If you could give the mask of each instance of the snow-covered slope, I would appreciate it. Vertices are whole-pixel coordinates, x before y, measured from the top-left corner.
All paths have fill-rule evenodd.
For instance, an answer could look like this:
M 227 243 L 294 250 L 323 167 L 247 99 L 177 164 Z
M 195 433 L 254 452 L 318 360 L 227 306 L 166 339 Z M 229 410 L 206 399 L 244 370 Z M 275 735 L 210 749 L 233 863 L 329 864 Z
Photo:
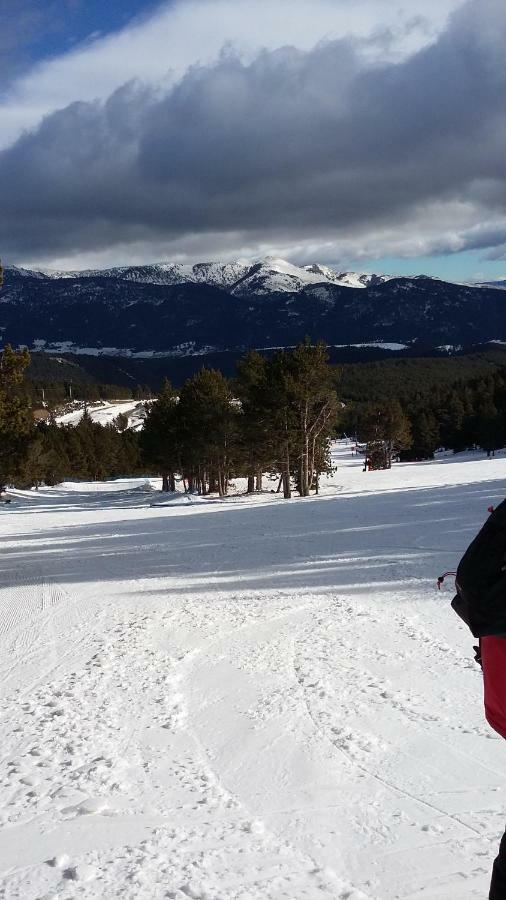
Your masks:
M 252 293 L 289 292 L 298 292 L 307 285 L 329 280 L 322 274 L 314 274 L 303 268 L 291 264 L 284 260 L 271 257 L 267 257 L 264 261 L 254 264 L 238 283 L 233 287 L 233 293 L 238 294 Z
M 219 500 L 174 496 L 162 507 L 144 479 L 14 492 L 12 505 L 0 508 L 4 544 L 0 568 L 0 700 L 3 770 L 0 782 L 0 894 L 11 900 L 104 900 L 345 900 L 484 900 L 488 875 L 504 825 L 506 746 L 483 721 L 481 673 L 472 659 L 472 638 L 450 608 L 451 590 L 435 591 L 435 576 L 453 566 L 493 505 L 506 493 L 506 458 L 469 454 L 367 474 L 349 444 L 334 447 L 335 474 L 322 487 L 321 497 L 285 502 L 275 494 Z
M 34 270 L 13 266 L 7 268 L 22 276 L 53 279 L 94 278 L 117 279 L 144 284 L 162 285 L 193 284 L 206 284 L 225 289 L 239 295 L 246 292 L 299 291 L 312 284 L 326 283 L 361 289 L 379 285 L 400 276 L 354 272 L 350 271 L 339 272 L 327 266 L 316 263 L 300 266 L 279 258 L 268 256 L 263 259 L 253 261 L 219 262 L 201 262 L 194 264 L 164 263 L 70 271 L 47 269 Z M 488 288 L 506 289 L 506 279 L 483 282 L 448 282 L 454 284 Z M 423 275 L 406 276 L 406 280 L 426 280 L 429 276 Z M 432 281 L 442 281 L 435 276 L 430 276 Z
M 327 267 L 314 264 L 313 265 L 304 267 L 308 272 L 317 276 L 325 276 L 319 277 L 319 281 L 326 281 L 330 283 L 334 283 L 345 287 L 364 288 L 384 283 L 395 276 L 357 273 L 352 271 L 338 273 Z
M 281 259 L 269 257 L 251 267 L 250 271 L 232 289 L 234 294 L 255 293 L 288 292 L 297 292 L 311 285 L 325 283 L 349 287 L 365 288 L 372 284 L 382 283 L 388 280 L 388 276 L 365 275 L 349 272 L 340 274 L 325 266 L 314 264 L 302 267 L 296 266 Z
M 338 273 L 328 267 L 316 264 L 301 267 L 275 257 L 267 257 L 263 260 L 249 263 L 240 261 L 228 263 L 208 262 L 191 265 L 164 263 L 138 266 L 116 267 L 102 270 L 64 271 L 15 269 L 21 275 L 58 279 L 73 278 L 95 278 L 118 279 L 146 284 L 163 285 L 172 285 L 188 283 L 206 284 L 229 290 L 238 295 L 250 292 L 267 293 L 275 291 L 288 292 L 301 291 L 306 285 L 325 282 L 344 286 L 364 288 L 388 280 L 388 276 L 367 275 L 350 272 Z
M 117 279 L 145 284 L 170 285 L 189 283 L 203 283 L 221 287 L 231 287 L 236 281 L 244 276 L 251 266 L 240 263 L 199 263 L 192 265 L 161 263 L 157 264 L 69 271 L 47 269 L 43 270 L 29 270 L 12 267 L 17 273 L 28 276 L 47 277 L 56 280 L 78 278 L 94 278 Z
M 128 416 L 128 428 L 136 431 L 142 429 L 144 422 L 146 407 L 146 401 L 133 400 L 111 401 L 99 401 L 87 404 L 86 409 L 92 420 L 102 425 L 111 425 L 120 414 Z M 84 414 L 84 403 L 76 402 L 71 410 L 56 417 L 56 423 L 63 425 L 77 425 Z

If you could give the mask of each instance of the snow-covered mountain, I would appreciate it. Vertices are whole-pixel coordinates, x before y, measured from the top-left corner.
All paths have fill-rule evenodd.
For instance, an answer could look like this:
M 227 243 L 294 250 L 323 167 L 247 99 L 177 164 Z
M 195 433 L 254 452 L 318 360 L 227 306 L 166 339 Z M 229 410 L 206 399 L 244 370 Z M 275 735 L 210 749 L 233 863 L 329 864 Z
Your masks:
M 371 274 L 362 274 L 350 272 L 339 273 L 326 266 L 315 264 L 307 265 L 302 267 L 294 265 L 282 259 L 270 257 L 253 265 L 240 281 L 233 286 L 232 293 L 242 295 L 251 293 L 290 292 L 297 292 L 303 290 L 311 285 L 324 283 L 333 284 L 345 287 L 366 288 L 372 284 L 378 284 L 388 280 L 390 276 L 379 276 Z
M 194 264 L 166 263 L 114 267 L 102 269 L 75 270 L 29 269 L 14 266 L 6 268 L 19 277 L 56 280 L 77 279 L 104 279 L 112 281 L 126 281 L 144 285 L 173 286 L 186 284 L 205 285 L 219 288 L 237 296 L 246 296 L 250 294 L 291 293 L 302 291 L 315 284 L 328 284 L 357 289 L 366 289 L 378 286 L 392 280 L 423 281 L 430 277 L 422 274 L 403 278 L 399 276 L 348 271 L 339 272 L 328 266 L 316 263 L 299 266 L 272 255 L 255 261 L 215 262 L 199 262 Z M 451 282 L 461 286 L 506 289 L 506 279 L 479 282 Z M 443 281 L 431 275 L 430 281 Z
M 173 285 L 189 283 L 198 284 L 208 284 L 224 288 L 230 288 L 247 273 L 250 266 L 239 263 L 229 263 L 225 264 L 208 262 L 194 265 L 163 263 L 158 264 L 69 271 L 48 269 L 40 270 L 31 270 L 15 267 L 11 267 L 14 272 L 27 277 L 48 278 L 53 280 L 74 279 L 93 279 L 102 278 L 112 280 L 122 280 L 142 284 L 165 285 Z
M 324 280 L 331 283 L 338 284 L 345 287 L 364 288 L 384 283 L 395 276 L 358 273 L 351 271 L 337 273 L 328 267 L 315 264 L 312 265 L 304 267 L 308 273 L 314 274 L 316 276 L 325 276 L 318 278 L 319 282 Z
M 238 261 L 229 263 L 209 262 L 197 263 L 193 265 L 172 263 L 121 267 L 98 270 L 68 271 L 15 269 L 19 274 L 38 278 L 65 279 L 102 278 L 157 285 L 206 284 L 223 289 L 237 296 L 244 296 L 251 293 L 266 294 L 273 292 L 297 292 L 312 284 L 330 283 L 346 287 L 365 288 L 388 281 L 389 276 L 348 272 L 339 273 L 326 266 L 316 264 L 297 266 L 285 260 L 273 257 L 253 262 Z
M 16 346 L 23 344 L 35 350 L 107 356 L 197 356 L 214 352 L 243 352 L 249 348 L 290 347 L 307 336 L 337 346 L 419 345 L 426 348 L 506 341 L 506 292 L 493 287 L 454 284 L 423 276 L 407 278 L 340 273 L 316 264 L 299 267 L 278 259 L 269 258 L 258 263 L 204 263 L 191 266 L 173 265 L 139 266 L 84 273 L 49 273 L 7 268 L 0 296 L 0 339 Z

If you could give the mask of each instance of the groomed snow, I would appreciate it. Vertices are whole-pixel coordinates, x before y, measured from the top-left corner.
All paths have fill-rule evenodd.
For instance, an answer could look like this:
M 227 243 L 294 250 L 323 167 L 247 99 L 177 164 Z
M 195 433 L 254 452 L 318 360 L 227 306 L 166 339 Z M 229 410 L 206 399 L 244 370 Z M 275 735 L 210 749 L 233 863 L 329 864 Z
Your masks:
M 126 415 L 128 420 L 128 427 L 139 431 L 143 426 L 145 415 L 145 401 L 133 400 L 118 401 L 113 402 L 103 401 L 88 404 L 86 408 L 92 420 L 97 423 L 104 425 L 111 425 L 120 414 Z M 78 425 L 84 413 L 84 407 L 82 403 L 77 403 L 71 411 L 56 417 L 57 423 L 63 425 Z
M 452 591 L 436 592 L 435 576 L 454 565 L 493 505 L 506 494 L 506 456 L 487 461 L 482 454 L 443 457 L 430 463 L 396 465 L 390 472 L 366 473 L 348 443 L 333 448 L 337 470 L 317 498 L 287 502 L 270 493 L 248 498 L 240 493 L 224 501 L 155 494 L 155 481 L 140 479 L 103 484 L 69 484 L 36 492 L 12 492 L 12 504 L 0 507 L 3 547 L 0 575 L 0 701 L 3 770 L 0 782 L 0 895 L 9 900 L 103 900 L 189 900 L 364 900 L 484 900 L 488 874 L 504 824 L 506 746 L 483 721 L 480 671 L 472 659 L 472 640 L 449 606 Z

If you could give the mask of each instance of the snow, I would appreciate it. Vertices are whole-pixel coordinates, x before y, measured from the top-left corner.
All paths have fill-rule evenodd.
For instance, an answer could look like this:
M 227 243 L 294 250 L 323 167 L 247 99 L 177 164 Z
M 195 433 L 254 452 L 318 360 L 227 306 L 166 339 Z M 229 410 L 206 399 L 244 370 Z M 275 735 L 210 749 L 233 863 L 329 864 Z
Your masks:
M 407 349 L 410 346 L 404 343 L 392 342 L 383 342 L 377 341 L 375 342 L 348 344 L 336 345 L 331 345 L 337 348 L 353 347 L 358 348 L 372 348 L 395 351 L 399 351 Z
M 285 260 L 273 257 L 267 257 L 261 261 L 232 289 L 232 293 L 240 295 L 250 291 L 257 293 L 284 292 L 298 292 L 312 285 L 329 284 L 366 289 L 376 276 L 360 274 L 351 272 L 339 273 L 326 266 L 314 264 L 301 267 L 290 263 Z M 381 276 L 380 280 L 384 281 L 388 280 L 388 276 Z
M 385 282 L 397 276 L 378 275 L 359 273 L 350 271 L 337 274 L 332 272 L 333 277 L 327 279 L 344 287 L 350 287 L 362 289 L 368 288 L 372 283 L 376 284 Z
M 42 279 L 47 276 L 47 272 L 43 270 L 32 270 L 21 267 L 15 266 L 8 266 L 7 269 L 15 272 L 18 276 L 25 277 L 38 278 Z
M 47 269 L 34 271 L 11 267 L 18 275 L 59 280 L 67 278 L 111 278 L 157 285 L 173 285 L 186 283 L 207 284 L 227 290 L 239 296 L 250 290 L 260 293 L 299 291 L 312 284 L 330 283 L 348 287 L 366 289 L 372 281 L 386 281 L 391 276 L 377 276 L 353 272 L 339 273 L 327 266 L 316 264 L 299 266 L 279 258 L 268 256 L 262 259 L 226 263 L 220 262 L 204 262 L 194 264 L 162 263 L 147 265 L 117 267 L 101 270 L 64 271 Z
M 197 346 L 193 340 L 175 345 L 169 350 L 160 351 L 152 350 L 135 351 L 129 348 L 103 347 L 81 347 L 70 341 L 48 343 L 40 339 L 35 339 L 32 344 L 32 352 L 42 352 L 50 354 L 61 353 L 99 357 L 104 356 L 120 357 L 130 359 L 142 359 L 169 358 L 191 356 L 203 356 L 216 351 L 216 347 L 209 345 Z M 67 360 L 67 364 L 73 364 Z
M 149 265 L 115 267 L 101 270 L 95 269 L 69 272 L 46 269 L 43 274 L 47 277 L 56 279 L 86 277 L 93 278 L 99 277 L 112 278 L 118 278 L 131 281 L 161 285 L 171 285 L 189 282 L 196 283 L 205 283 L 223 287 L 231 286 L 248 271 L 250 265 L 238 262 L 228 263 L 211 262 L 194 264 L 160 263 Z
M 125 414 L 128 419 L 128 427 L 137 430 L 141 429 L 144 422 L 146 401 L 132 400 L 110 402 L 102 401 L 87 404 L 86 408 L 92 420 L 105 426 L 112 424 L 119 414 Z M 81 401 L 73 403 L 70 411 L 56 417 L 56 423 L 63 425 L 77 425 L 84 414 L 84 405 Z
M 349 442 L 334 445 L 335 474 L 323 483 L 320 497 L 285 501 L 269 491 L 247 498 L 239 481 L 234 496 L 224 500 L 173 495 L 160 506 L 154 480 L 138 479 L 11 492 L 12 504 L 0 508 L 3 548 L 0 576 L 0 703 L 3 769 L 0 781 L 0 893 L 6 900 L 199 898 L 203 900 L 402 900 L 472 900 L 486 896 L 489 871 L 504 824 L 506 746 L 483 721 L 481 673 L 472 659 L 472 639 L 449 606 L 452 590 L 435 591 L 436 576 L 454 565 L 487 514 L 506 492 L 506 456 L 488 460 L 480 453 L 443 456 L 434 462 L 396 465 L 391 471 L 365 473 Z

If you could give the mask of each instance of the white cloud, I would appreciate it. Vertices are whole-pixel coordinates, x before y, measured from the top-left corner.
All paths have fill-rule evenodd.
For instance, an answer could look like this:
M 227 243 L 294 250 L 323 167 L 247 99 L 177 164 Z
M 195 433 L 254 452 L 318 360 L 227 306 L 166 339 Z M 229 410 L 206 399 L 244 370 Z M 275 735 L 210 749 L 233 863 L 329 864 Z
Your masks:
M 385 256 L 410 257 L 480 251 L 492 259 L 506 259 L 505 127 L 504 120 L 506 13 L 503 0 L 471 0 L 441 29 L 451 2 L 424 5 L 431 18 L 417 18 L 415 4 L 400 0 L 401 9 L 383 0 L 316 0 L 311 4 L 297 0 L 280 0 L 272 10 L 264 0 L 232 6 L 229 0 L 202 3 L 192 0 L 104 41 L 46 65 L 17 85 L 31 101 L 19 110 L 35 124 L 45 108 L 100 95 L 106 102 L 73 105 L 47 118 L 42 127 L 0 154 L 3 212 L 0 235 L 4 258 L 29 266 L 38 264 L 71 269 L 167 260 L 185 262 L 217 258 L 225 260 L 276 255 L 302 263 L 317 261 L 348 269 Z M 220 52 L 226 37 L 239 47 L 243 58 Z M 289 42 L 299 49 L 254 54 L 257 47 L 277 48 Z M 179 82 L 173 87 L 162 84 L 169 62 Z M 108 94 L 135 74 L 151 86 L 128 85 Z M 216 59 L 215 64 L 189 69 L 190 62 Z M 371 55 L 384 61 L 382 66 L 371 66 Z M 352 39 L 330 40 L 348 33 Z
M 273 49 L 287 45 L 308 50 L 319 41 L 350 35 L 361 37 L 376 35 L 376 53 L 394 55 L 412 51 L 434 37 L 443 27 L 449 13 L 462 4 L 461 0 L 336 0 L 227 0 L 181 0 L 174 4 L 161 6 L 151 18 L 133 25 L 116 34 L 39 65 L 12 85 L 0 105 L 1 122 L 0 148 L 10 145 L 23 130 L 36 126 L 43 116 L 74 101 L 108 97 L 119 85 L 136 78 L 157 84 L 181 76 L 191 64 L 212 62 L 225 45 L 232 44 L 248 60 L 261 48 Z
M 462 250 L 485 248 L 490 240 L 503 238 L 504 243 L 494 258 L 503 259 L 506 255 L 506 220 L 504 216 L 486 220 L 486 210 L 478 212 L 473 205 L 460 202 L 434 202 L 423 206 L 416 212 L 398 218 L 395 224 L 388 224 L 336 229 L 332 235 L 323 229 L 298 238 L 287 232 L 274 235 L 260 231 L 238 231 L 206 232 L 171 238 L 142 240 L 119 244 L 88 252 L 81 250 L 59 256 L 27 256 L 16 261 L 29 268 L 46 267 L 64 270 L 105 268 L 118 265 L 139 265 L 158 262 L 191 263 L 216 260 L 227 261 L 243 260 L 250 261 L 268 256 L 281 257 L 302 265 L 316 262 L 330 265 L 342 270 L 363 267 L 364 261 L 379 260 L 385 257 L 411 258 L 457 253 Z M 480 213 L 483 218 L 480 227 L 473 224 Z

